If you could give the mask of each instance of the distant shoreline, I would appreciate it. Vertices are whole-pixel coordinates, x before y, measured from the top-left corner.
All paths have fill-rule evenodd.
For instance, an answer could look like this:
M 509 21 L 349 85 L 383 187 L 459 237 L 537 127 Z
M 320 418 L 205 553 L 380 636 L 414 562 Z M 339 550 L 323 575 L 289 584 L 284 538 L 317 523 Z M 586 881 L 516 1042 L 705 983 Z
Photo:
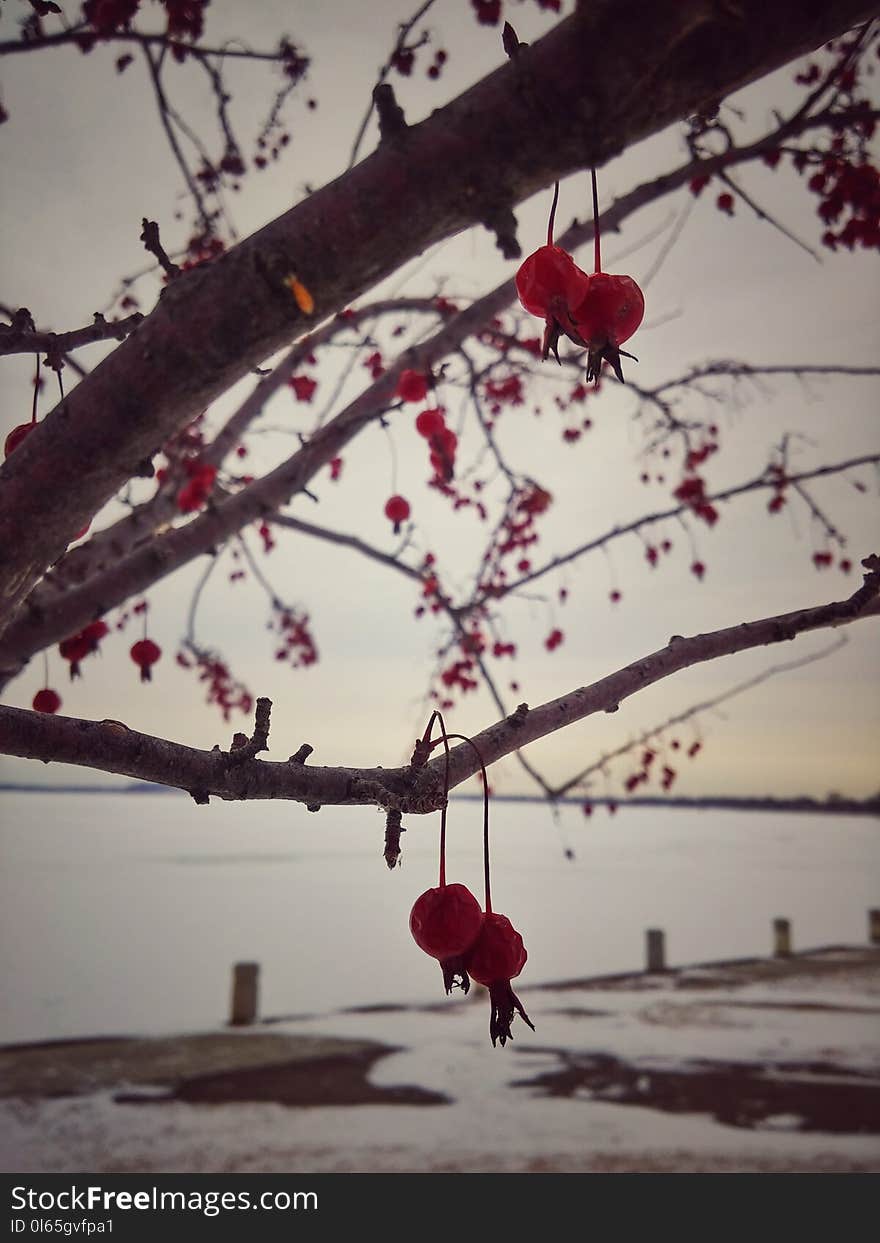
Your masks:
M 626 798 L 597 797 L 591 798 L 564 796 L 556 801 L 558 805 L 582 806 L 587 803 L 596 808 L 613 806 L 617 809 L 638 807 L 677 808 L 687 810 L 716 810 L 794 812 L 815 814 L 880 816 L 880 796 L 864 800 L 847 799 L 842 797 L 820 800 L 804 796 L 790 798 L 721 796 L 665 797 L 641 796 Z M 0 792 L 52 794 L 116 794 L 133 795 L 169 794 L 186 795 L 185 791 L 155 783 L 137 782 L 124 785 L 57 785 L 9 782 L 0 784 Z M 546 806 L 548 800 L 536 795 L 492 794 L 495 803 L 517 803 Z M 461 793 L 450 796 L 454 801 L 481 801 L 482 794 Z

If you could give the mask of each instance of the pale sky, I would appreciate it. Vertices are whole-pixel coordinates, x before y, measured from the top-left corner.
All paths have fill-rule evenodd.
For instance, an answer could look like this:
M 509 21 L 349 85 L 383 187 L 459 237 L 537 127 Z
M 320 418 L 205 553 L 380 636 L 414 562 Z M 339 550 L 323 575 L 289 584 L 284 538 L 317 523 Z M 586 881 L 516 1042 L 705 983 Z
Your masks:
M 143 215 L 158 221 L 169 249 L 186 237 L 174 215 L 182 187 L 138 58 L 120 79 L 112 67 L 118 51 L 99 48 L 88 56 L 66 49 L 5 58 L 2 98 L 11 120 L 0 129 L 4 168 L 1 301 L 30 308 L 40 326 L 71 330 L 107 304 L 118 278 L 145 266 L 139 235 Z M 515 676 L 522 688 L 508 699 L 537 705 L 665 645 L 671 634 L 691 634 L 845 597 L 861 580 L 812 566 L 811 552 L 824 545 L 805 508 L 793 505 L 770 521 L 761 492 L 727 504 L 716 527 L 694 530 L 707 575 L 700 584 L 688 570 L 693 556 L 681 526 L 670 523 L 651 532 L 652 543 L 669 537 L 674 549 L 651 571 L 638 538 L 628 537 L 537 586 L 534 598 L 504 605 L 503 634 L 520 645 L 516 668 L 497 667 L 501 687 Z M 197 630 L 204 645 L 220 650 L 244 684 L 274 700 L 270 759 L 283 759 L 308 740 L 318 764 L 398 764 L 406 759 L 427 715 L 424 697 L 440 632 L 431 620 L 412 621 L 417 591 L 410 582 L 347 551 L 279 531 L 277 549 L 260 563 L 279 596 L 308 610 L 322 658 L 316 667 L 295 672 L 275 662 L 264 597 L 253 582 L 228 587 L 223 565 L 204 597 Z M 696 202 L 681 237 L 645 290 L 647 310 L 629 368 L 643 386 L 674 377 L 696 363 L 727 356 L 756 364 L 807 363 L 871 364 L 878 358 L 877 255 L 828 254 L 820 245 L 814 198 L 791 171 L 755 168 L 741 175 L 754 197 L 820 253 L 821 264 L 739 204 L 733 221 L 714 208 L 714 186 Z M 705 748 L 675 786 L 681 794 L 868 795 L 878 788 L 877 620 L 847 627 L 847 645 L 828 659 L 765 684 L 678 732 L 687 743 L 700 733 Z M 343 170 L 394 28 L 414 4 L 337 2 L 247 5 L 247 38 L 254 47 L 271 47 L 284 31 L 312 58 L 312 71 L 287 110 L 293 142 L 281 164 L 248 178 L 229 206 L 243 237 Z M 669 502 L 669 488 L 640 484 L 645 431 L 631 392 L 608 383 L 587 409 L 595 428 L 571 447 L 551 403 L 560 381 L 548 361 L 539 374 L 546 397 L 541 421 L 530 412 L 541 390 L 499 422 L 498 436 L 513 465 L 536 476 L 555 498 L 540 547 L 547 556 Z M 879 449 L 875 379 L 778 380 L 743 386 L 738 400 L 714 407 L 724 449 L 704 470 L 711 488 L 739 483 L 757 474 L 785 433 L 797 435 L 792 464 L 803 469 Z M 151 633 L 165 651 L 152 685 L 142 687 L 128 655 L 133 630 L 106 642 L 75 684 L 53 650 L 49 677 L 71 715 L 122 720 L 136 729 L 207 749 L 249 724 L 241 717 L 226 725 L 173 658 L 202 559 L 151 590 Z M 528 756 L 558 781 L 645 729 L 772 666 L 827 647 L 834 637 L 816 633 L 784 646 L 740 655 L 687 671 L 628 701 L 614 717 L 592 718 L 531 748 Z M 373 426 L 346 451 L 343 481 L 314 480 L 317 503 L 298 497 L 292 513 L 394 550 L 382 506 L 395 487 L 388 436 Z M 475 25 L 465 0 L 438 0 L 425 21 L 449 58 L 439 82 L 426 79 L 427 52 L 412 78 L 392 80 L 410 123 L 421 119 L 502 62 L 499 30 Z M 454 514 L 425 488 L 424 448 L 402 420 L 391 421 L 398 489 L 413 503 L 416 547 L 437 552 L 453 583 L 465 584 L 482 533 L 472 513 Z M 515 271 L 485 230 L 473 230 L 428 252 L 381 288 L 414 295 L 478 296 Z M 604 244 L 605 266 L 643 280 L 663 247 L 676 214 L 693 202 L 686 191 L 640 212 Z M 846 536 L 852 561 L 880 548 L 876 473 L 863 467 L 864 494 L 842 479 L 819 482 L 812 494 Z M 673 129 L 628 151 L 599 173 L 603 204 L 683 159 L 681 134 Z M 284 389 L 262 419 L 279 433 L 255 438 L 248 468 L 271 465 L 290 450 L 308 412 Z M 247 154 L 275 82 L 262 67 L 233 74 L 233 115 Z M 29 417 L 31 359 L 0 359 L 4 435 Z M 791 71 L 783 71 L 737 97 L 757 134 L 774 108 L 792 106 Z M 175 69 L 170 83 L 179 107 L 215 141 L 196 67 Z M 92 771 L 3 759 L 0 780 L 94 780 Z M 542 244 L 549 198 L 549 191 L 516 209 L 524 253 Z M 474 734 L 497 718 L 483 693 L 464 699 L 449 715 L 451 729 Z M 242 30 L 243 5 L 215 0 L 208 11 L 208 38 L 216 43 Z M 588 175 L 563 183 L 558 223 L 588 216 Z M 529 3 L 509 7 L 521 40 L 534 40 L 557 19 Z M 6 702 L 26 707 L 44 680 L 41 656 L 7 689 Z M 492 771 L 499 792 L 532 790 L 512 757 Z M 21 4 L 4 5 L 0 38 L 11 38 Z M 247 379 L 210 414 L 219 419 L 253 384 Z M 479 448 L 465 412 L 461 462 Z M 463 410 L 460 389 L 441 393 L 456 421 Z M 556 624 L 567 639 L 550 655 L 542 642 Z M 701 418 L 710 399 L 694 395 L 682 412 Z M 151 276 L 138 286 L 147 310 L 159 287 Z M 315 404 L 333 388 L 333 365 L 326 365 Z M 80 351 L 83 365 L 95 365 L 104 346 Z M 616 609 L 607 600 L 612 585 L 624 594 Z M 554 602 L 561 585 L 570 592 L 564 608 Z M 643 243 L 617 267 L 613 257 Z M 372 128 L 361 153 L 376 144 Z

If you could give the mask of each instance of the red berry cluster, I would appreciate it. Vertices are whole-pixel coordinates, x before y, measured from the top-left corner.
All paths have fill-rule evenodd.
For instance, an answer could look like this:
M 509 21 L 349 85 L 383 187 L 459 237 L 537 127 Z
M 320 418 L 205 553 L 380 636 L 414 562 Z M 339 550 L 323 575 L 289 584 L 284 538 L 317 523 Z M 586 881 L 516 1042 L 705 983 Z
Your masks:
M 481 24 L 496 26 L 500 20 L 502 9 L 502 0 L 471 0 L 471 5 L 475 12 L 477 21 Z
M 184 669 L 195 668 L 198 672 L 199 681 L 207 683 L 206 703 L 216 705 L 220 708 L 224 721 L 228 721 L 233 710 L 248 714 L 253 710 L 253 697 L 243 685 L 235 681 L 226 663 L 217 654 L 188 645 L 187 651 L 180 650 L 176 657 L 177 664 Z
M 288 380 L 288 386 L 292 389 L 297 400 L 301 402 L 310 403 L 317 388 L 317 381 L 306 375 L 297 375 Z
M 516 556 L 516 570 L 520 573 L 528 573 L 531 568 L 531 561 L 522 554 L 539 540 L 539 535 L 535 528 L 535 520 L 546 512 L 552 503 L 552 495 L 539 485 L 530 483 L 511 495 L 493 542 L 484 553 L 480 588 L 485 595 L 495 598 L 503 597 L 508 588 L 508 570 L 503 563 L 505 559 Z
M 109 632 L 109 628 L 103 620 L 97 620 L 87 624 L 81 631 L 61 641 L 58 648 L 60 656 L 69 662 L 71 680 L 81 676 L 80 663 L 88 656 L 98 651 L 101 640 L 105 638 Z
M 106 37 L 120 30 L 127 29 L 136 15 L 140 6 L 140 0 L 83 0 L 83 18 L 97 34 Z
M 416 418 L 415 425 L 418 434 L 428 442 L 430 463 L 435 473 L 431 482 L 435 486 L 449 484 L 454 476 L 455 461 L 458 439 L 455 433 L 445 424 L 445 408 L 437 407 L 423 410 Z
M 270 628 L 279 634 L 280 640 L 275 652 L 275 660 L 280 661 L 288 661 L 293 668 L 307 667 L 316 663 L 318 659 L 318 651 L 309 627 L 309 618 L 307 614 L 301 614 L 276 602 L 273 606 L 273 617 L 269 624 Z
M 198 511 L 205 505 L 213 489 L 217 473 L 215 466 L 200 462 L 196 459 L 185 459 L 182 463 L 183 468 L 189 479 L 177 493 L 176 504 L 180 513 L 190 513 Z

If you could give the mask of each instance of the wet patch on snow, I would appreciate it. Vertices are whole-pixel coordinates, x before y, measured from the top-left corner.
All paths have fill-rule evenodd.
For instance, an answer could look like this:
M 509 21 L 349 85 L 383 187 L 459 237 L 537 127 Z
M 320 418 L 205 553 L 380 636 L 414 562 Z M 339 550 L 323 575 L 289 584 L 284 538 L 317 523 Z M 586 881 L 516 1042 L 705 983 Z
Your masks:
M 652 1108 L 674 1113 L 705 1113 L 723 1125 L 843 1134 L 880 1134 L 880 1079 L 876 1075 L 823 1062 L 782 1062 L 767 1066 L 696 1058 L 681 1062 L 626 1061 L 604 1052 L 576 1052 L 543 1048 L 522 1050 L 531 1054 L 555 1054 L 561 1064 L 532 1078 L 515 1080 L 513 1086 L 537 1089 L 541 1095 L 584 1099 Z

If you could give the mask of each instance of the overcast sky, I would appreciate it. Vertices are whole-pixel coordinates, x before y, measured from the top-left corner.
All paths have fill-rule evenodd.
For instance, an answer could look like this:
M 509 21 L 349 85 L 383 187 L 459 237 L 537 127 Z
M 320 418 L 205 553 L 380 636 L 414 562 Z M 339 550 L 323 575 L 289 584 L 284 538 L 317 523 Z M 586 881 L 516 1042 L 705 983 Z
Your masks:
M 62 49 L 5 58 L 4 72 L 2 288 L 4 304 L 29 307 L 41 327 L 78 328 L 107 303 L 119 277 L 144 267 L 140 218 L 157 219 L 169 248 L 185 239 L 180 178 L 158 120 L 141 60 L 117 77 L 114 49 Z M 658 383 L 710 358 L 731 357 L 754 363 L 875 363 L 880 315 L 876 254 L 831 255 L 820 247 L 814 198 L 793 173 L 759 168 L 743 176 L 757 200 L 820 253 L 821 263 L 738 204 L 734 221 L 714 208 L 714 191 L 694 202 L 686 192 L 642 211 L 605 243 L 605 267 L 635 246 L 621 267 L 640 281 L 652 270 L 678 212 L 693 206 L 682 235 L 646 288 L 646 321 L 633 344 L 640 384 Z M 824 542 L 803 506 L 768 519 L 765 493 L 729 503 L 712 531 L 700 524 L 695 553 L 677 523 L 656 530 L 651 542 L 669 537 L 674 550 L 652 571 L 635 536 L 581 561 L 528 599 L 505 608 L 504 634 L 520 646 L 516 669 L 498 671 L 521 684 L 508 700 L 537 705 L 665 645 L 672 633 L 690 634 L 840 598 L 856 588 L 858 577 L 814 568 L 810 557 Z M 347 551 L 279 532 L 277 549 L 261 564 L 278 594 L 309 611 L 322 659 L 313 669 L 295 672 L 273 662 L 265 599 L 254 582 L 229 586 L 222 566 L 204 597 L 197 630 L 203 643 L 221 650 L 243 683 L 274 700 L 270 759 L 282 759 L 308 740 L 319 764 L 397 764 L 405 760 L 426 716 L 425 696 L 439 633 L 430 620 L 412 621 L 416 593 L 408 581 Z M 877 620 L 848 627 L 846 646 L 825 660 L 773 680 L 681 731 L 686 742 L 701 734 L 705 751 L 680 777 L 681 793 L 870 794 L 878 788 Z M 239 235 L 246 235 L 343 170 L 394 28 L 415 6 L 402 3 L 215 3 L 207 15 L 211 43 L 240 33 L 255 47 L 271 47 L 284 31 L 314 59 L 309 77 L 289 106 L 291 149 L 281 164 L 248 178 L 230 206 Z M 541 421 L 527 407 L 505 413 L 498 435 L 513 464 L 539 478 L 556 498 L 541 547 L 548 556 L 669 501 L 669 488 L 640 484 L 645 429 L 630 392 L 608 384 L 588 409 L 595 429 L 570 447 L 551 402 L 560 382 L 548 362 L 540 380 L 548 396 Z M 744 387 L 737 400 L 713 407 L 724 449 L 704 472 L 714 489 L 757 475 L 784 433 L 797 433 L 794 464 L 803 468 L 878 450 L 878 384 L 872 379 L 780 380 Z M 71 715 L 124 720 L 130 727 L 208 749 L 247 722 L 224 725 L 193 679 L 172 663 L 201 560 L 150 591 L 152 633 L 165 650 L 153 684 L 142 688 L 128 654 L 133 631 L 107 642 L 73 685 L 56 653 L 49 653 L 49 678 Z M 409 428 L 392 424 L 391 436 L 373 426 L 349 448 L 342 482 L 314 481 L 318 503 L 297 497 L 292 513 L 394 549 L 382 508 L 394 487 L 410 496 L 417 525 L 414 546 L 438 552 L 454 583 L 465 584 L 480 534 L 472 513 L 454 514 L 425 489 L 424 449 Z M 665 680 L 609 716 L 589 720 L 534 747 L 530 754 L 552 779 L 561 779 L 646 728 L 769 667 L 828 647 L 834 636 L 814 634 L 780 648 L 743 654 Z M 438 82 L 427 79 L 428 51 L 411 78 L 393 80 L 408 119 L 416 122 L 502 62 L 499 30 L 475 25 L 465 0 L 438 0 L 425 21 L 448 60 Z M 387 283 L 384 290 L 431 295 L 441 281 L 450 298 L 476 297 L 516 270 L 481 229 L 437 246 Z M 878 547 L 877 475 L 863 468 L 864 494 L 840 479 L 817 484 L 813 493 L 845 535 L 853 562 Z M 599 174 L 603 203 L 682 160 L 682 135 L 673 129 L 626 152 Z M 260 66 L 239 68 L 233 76 L 233 114 L 247 154 L 275 82 Z M 278 433 L 255 439 L 249 466 L 268 465 L 290 450 L 305 413 L 284 390 L 263 417 Z M 789 69 L 738 96 L 753 133 L 795 98 Z M 4 434 L 29 417 L 31 359 L 0 360 Z M 197 67 L 173 68 L 169 85 L 180 110 L 215 140 Z M 91 772 L 3 759 L 0 780 L 93 780 Z M 483 694 L 466 699 L 449 715 L 452 729 L 473 734 L 497 717 Z M 549 198 L 545 192 L 517 210 L 524 251 L 541 244 Z M 588 176 L 579 174 L 562 186 L 559 221 L 588 216 Z M 529 3 L 508 6 L 522 40 L 533 40 L 556 19 Z M 27 707 L 44 678 L 40 656 L 6 692 L 6 702 Z M 499 791 L 530 790 L 513 757 L 494 770 Z M 463 455 L 478 446 L 456 390 L 443 394 L 451 412 L 464 418 Z M 1 38 L 11 38 L 23 4 L 2 6 Z M 566 633 L 564 645 L 548 655 L 542 641 L 556 624 Z M 217 418 L 252 386 L 248 379 L 211 412 Z M 148 310 L 159 286 L 150 276 L 137 287 Z M 685 411 L 701 418 L 711 399 L 695 396 Z M 708 567 L 702 584 L 688 570 L 696 554 Z M 89 347 L 80 360 L 94 366 L 104 347 Z M 560 585 L 570 592 L 564 608 L 554 602 Z M 612 609 L 607 594 L 616 585 L 623 599 Z M 323 394 L 332 389 L 331 372 L 321 372 Z

